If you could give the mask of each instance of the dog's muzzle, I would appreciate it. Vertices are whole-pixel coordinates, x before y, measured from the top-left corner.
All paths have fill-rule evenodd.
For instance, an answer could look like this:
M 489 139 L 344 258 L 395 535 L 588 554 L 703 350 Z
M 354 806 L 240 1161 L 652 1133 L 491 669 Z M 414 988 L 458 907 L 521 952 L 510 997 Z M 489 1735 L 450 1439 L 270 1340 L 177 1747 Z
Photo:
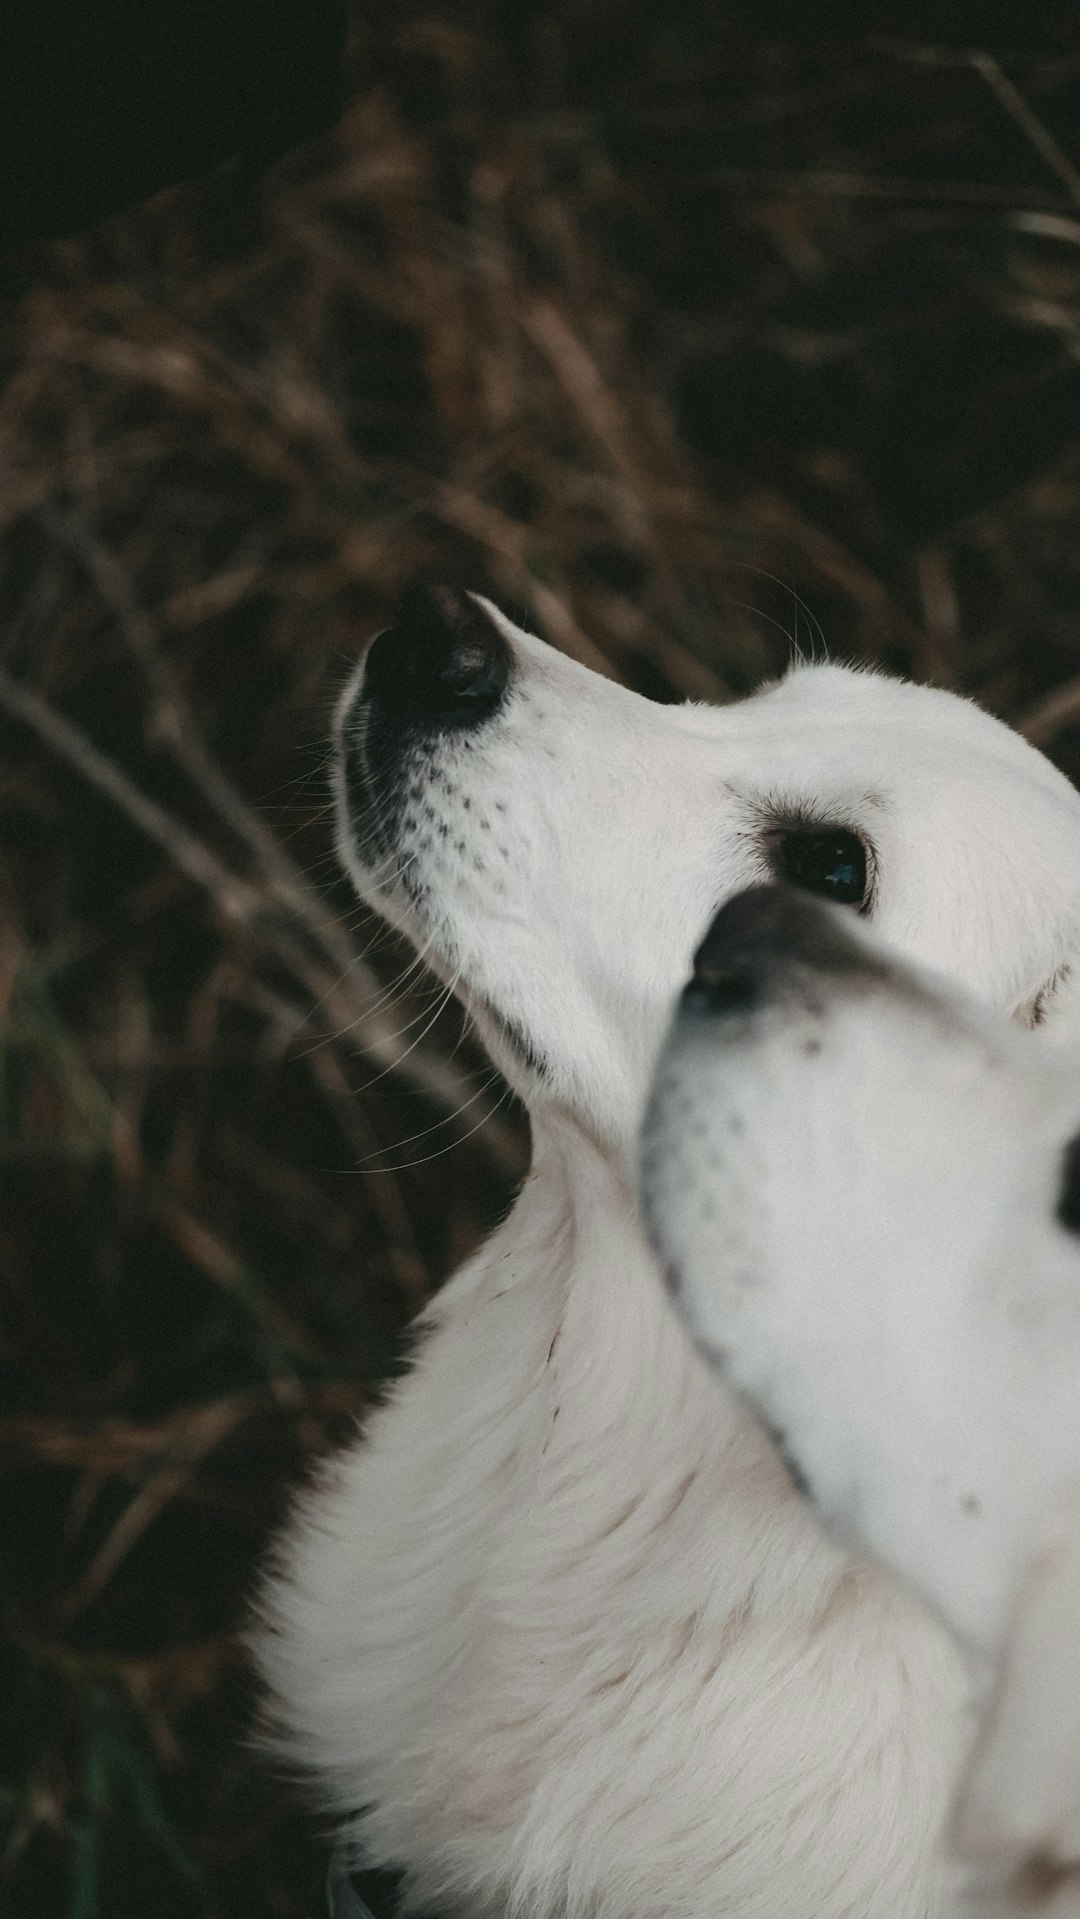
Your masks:
M 886 979 L 888 970 L 843 921 L 847 909 L 828 905 L 790 886 L 771 885 L 750 888 L 734 897 L 719 910 L 694 957 L 693 976 L 683 995 L 684 1012 L 714 1017 L 757 1012 L 815 980 L 869 983 Z
M 440 742 L 468 738 L 501 710 L 514 666 L 511 646 L 488 611 L 472 595 L 444 585 L 415 589 L 401 604 L 395 624 L 373 640 L 347 703 L 338 715 L 338 741 L 349 822 L 357 852 L 368 859 L 394 852 L 395 829 L 409 771 Z
M 350 711 L 343 717 L 346 736 L 353 710 L 361 705 L 369 711 L 368 732 L 378 736 L 400 733 L 431 735 L 473 729 L 492 717 L 504 701 L 512 664 L 511 648 L 489 613 L 469 594 L 447 586 L 417 588 L 403 602 L 394 625 L 379 635 L 370 647 Z

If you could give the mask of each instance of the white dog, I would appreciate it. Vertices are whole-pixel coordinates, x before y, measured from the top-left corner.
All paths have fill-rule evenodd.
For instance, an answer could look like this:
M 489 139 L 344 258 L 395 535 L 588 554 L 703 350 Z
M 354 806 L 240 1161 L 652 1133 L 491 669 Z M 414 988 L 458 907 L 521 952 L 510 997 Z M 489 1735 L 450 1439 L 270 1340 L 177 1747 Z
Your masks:
M 849 917 L 785 888 L 744 893 L 721 911 L 704 945 L 659 1070 L 642 1149 L 646 1204 L 672 1287 L 701 1347 L 761 1410 L 807 1490 L 848 1544 L 866 1545 L 933 1602 L 965 1645 L 992 1660 L 998 1684 L 957 1818 L 960 1843 L 1000 1859 L 1033 1907 L 1040 1896 L 1079 1912 L 1080 1818 L 1080 1055 L 1054 1054 L 936 980 L 879 952 Z
M 1075 1028 L 1079 1000 L 1068 962 L 1080 952 L 1080 799 L 1039 754 L 972 706 L 948 695 L 832 667 L 808 668 L 732 708 L 658 707 L 562 658 L 473 598 L 437 589 L 410 602 L 397 628 L 377 638 L 340 707 L 339 846 L 359 889 L 454 983 L 533 1120 L 533 1168 L 511 1216 L 423 1314 L 415 1364 L 350 1449 L 300 1501 L 265 1592 L 257 1651 L 289 1758 L 312 1770 L 322 1798 L 370 1860 L 404 1867 L 407 1909 L 550 1919 L 919 1919 L 944 1910 L 936 1843 L 962 1730 L 965 1672 L 952 1640 L 919 1603 L 828 1541 L 751 1417 L 695 1353 L 667 1302 L 636 1214 L 636 1141 L 651 1073 L 674 997 L 716 905 L 751 882 L 780 874 L 866 913 L 907 952 L 950 973 L 1023 1023 Z

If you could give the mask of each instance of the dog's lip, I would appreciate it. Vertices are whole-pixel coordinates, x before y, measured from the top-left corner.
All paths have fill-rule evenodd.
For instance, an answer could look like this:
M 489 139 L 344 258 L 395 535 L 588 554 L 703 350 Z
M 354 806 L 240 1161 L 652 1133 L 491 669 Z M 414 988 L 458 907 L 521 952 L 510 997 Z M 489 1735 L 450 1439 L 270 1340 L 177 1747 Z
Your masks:
M 463 996 L 476 1016 L 486 1016 L 500 1038 L 510 1049 L 518 1063 L 539 1078 L 544 1078 L 548 1071 L 547 1062 L 528 1029 L 518 1020 L 505 1014 L 488 998 L 480 996 L 471 997 L 467 982 L 461 982 Z
M 379 877 L 379 865 L 398 857 L 400 850 L 393 832 L 393 795 L 389 808 L 366 752 L 365 703 L 362 697 L 353 701 L 348 728 L 341 726 L 338 739 L 339 773 L 346 831 L 351 852 L 364 874 L 364 884 L 372 901 L 386 908 L 403 908 L 410 917 L 414 916 L 414 937 L 428 936 L 424 958 L 431 971 L 446 983 L 451 972 L 430 932 L 425 904 L 410 885 L 409 863 L 387 877 Z M 470 1013 L 481 1022 L 486 1018 L 498 1040 L 509 1049 L 517 1064 L 537 1078 L 544 1078 L 550 1069 L 531 1032 L 517 1018 L 503 1012 L 493 1000 L 472 985 L 467 976 L 454 975 L 455 991 Z
M 351 851 L 364 869 L 380 864 L 397 856 L 398 848 L 387 830 L 389 824 L 384 806 L 385 796 L 369 759 L 366 720 L 370 704 L 359 698 L 349 712 L 347 725 L 342 718 L 336 743 L 340 792 Z M 378 892 L 384 895 L 389 889 L 373 875 L 372 882 Z

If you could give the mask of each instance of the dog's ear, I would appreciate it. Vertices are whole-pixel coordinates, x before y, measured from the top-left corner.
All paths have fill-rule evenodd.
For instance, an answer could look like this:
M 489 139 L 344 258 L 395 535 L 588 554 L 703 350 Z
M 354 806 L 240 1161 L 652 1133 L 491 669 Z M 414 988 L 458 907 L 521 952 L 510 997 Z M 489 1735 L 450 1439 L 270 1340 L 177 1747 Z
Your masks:
M 1051 1043 L 1080 1045 L 1080 935 L 1073 948 L 1078 957 L 1060 965 L 1053 977 L 1036 997 L 1026 1016 L 1025 1023 L 1029 1024 Z
M 1030 1559 L 1007 1637 L 995 1689 L 954 1814 L 954 1838 L 959 1851 L 992 1862 L 1021 1879 L 1041 1874 L 1049 1877 L 1080 1865 L 1080 1482 L 1072 1482 L 1056 1500 Z

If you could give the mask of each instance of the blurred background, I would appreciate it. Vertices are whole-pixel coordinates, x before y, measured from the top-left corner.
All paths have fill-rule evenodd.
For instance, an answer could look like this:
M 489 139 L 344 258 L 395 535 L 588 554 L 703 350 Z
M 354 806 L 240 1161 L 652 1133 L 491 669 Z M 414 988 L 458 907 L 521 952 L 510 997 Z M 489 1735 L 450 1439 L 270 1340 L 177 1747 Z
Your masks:
M 559 648 L 659 700 L 736 698 L 800 654 L 867 661 L 975 696 L 1080 775 L 1080 30 L 1068 23 L 992 47 L 892 37 L 824 45 L 723 4 L 473 4 L 366 6 L 350 29 L 345 111 L 335 131 L 263 170 L 235 163 L 4 264 L 0 376 L 0 1909 L 8 1919 L 315 1919 L 325 1838 L 303 1795 L 252 1752 L 254 1702 L 237 1637 L 261 1552 L 294 1487 L 399 1364 L 402 1326 L 506 1206 L 528 1160 L 524 1120 L 439 994 L 355 904 L 332 859 L 326 766 L 329 713 L 356 653 L 420 576 L 482 588 Z

